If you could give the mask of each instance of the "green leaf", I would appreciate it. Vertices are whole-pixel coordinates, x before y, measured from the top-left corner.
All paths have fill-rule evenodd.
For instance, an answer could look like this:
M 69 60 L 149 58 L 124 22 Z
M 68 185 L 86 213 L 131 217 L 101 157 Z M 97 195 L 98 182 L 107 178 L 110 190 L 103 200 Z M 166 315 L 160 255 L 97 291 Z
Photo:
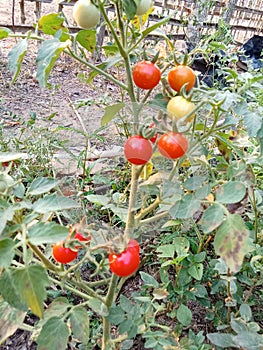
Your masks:
M 245 196 L 246 194 L 246 187 L 242 182 L 238 181 L 230 181 L 219 187 L 216 190 L 215 194 L 216 196 L 216 200 L 222 203 L 228 204 L 240 202 Z
M 258 113 L 252 112 L 248 112 L 248 113 L 244 115 L 243 120 L 248 133 L 251 138 L 253 138 L 257 136 L 257 134 L 260 129 L 262 125 L 262 115 Z
M 15 209 L 11 207 L 8 207 L 8 208 L 0 210 L 0 237 L 4 231 L 4 230 L 6 226 L 7 222 L 12 220 L 15 213 Z
M 92 195 L 87 195 L 85 198 L 92 203 L 102 206 L 106 206 L 109 202 L 110 201 L 109 197 L 102 195 L 90 194 Z
M 119 305 L 117 306 L 112 306 L 110 309 L 108 317 L 109 321 L 115 325 L 118 325 L 124 321 L 125 317 L 125 313 Z
M 178 321 L 184 326 L 186 327 L 190 325 L 192 320 L 192 314 L 191 310 L 186 306 L 187 305 L 181 304 L 177 311 L 177 312 L 176 316 Z
M 184 257 L 188 255 L 189 247 L 190 249 L 190 244 L 188 239 L 184 237 L 176 237 L 173 241 L 173 242 L 177 256 L 177 258 Z
M 133 0 L 122 0 L 123 7 L 126 15 L 128 19 L 128 20 L 132 20 L 135 16 L 137 8 L 137 5 L 135 1 Z
M 234 336 L 230 334 L 211 333 L 208 333 L 207 336 L 211 343 L 221 348 L 226 348 L 235 347 Z
M 61 41 L 65 42 L 68 38 L 69 40 L 68 28 L 67 28 L 63 25 L 64 19 L 64 17 L 56 13 L 51 13 L 41 17 L 38 22 L 38 29 L 42 31 L 43 33 L 51 35 L 54 35 L 60 30 L 62 33 L 60 40 Z
M 242 332 L 235 336 L 234 340 L 237 346 L 238 344 L 239 348 L 243 348 L 251 350 L 262 350 L 263 348 L 263 335 L 261 334 L 254 333 L 250 332 Z
M 139 272 L 142 279 L 145 285 L 150 286 L 155 288 L 159 287 L 159 284 L 157 280 L 152 276 L 142 271 Z
M 31 265 L 27 267 L 15 270 L 12 276 L 16 286 L 18 293 L 22 296 L 22 301 L 26 303 L 34 314 L 40 318 L 44 317 L 43 316 L 43 307 L 44 301 L 46 297 L 46 291 L 45 287 L 49 286 L 50 284 L 46 270 L 42 266 L 38 265 Z
M 234 273 L 238 272 L 242 264 L 245 255 L 250 251 L 249 240 L 249 233 L 245 224 L 241 216 L 237 214 L 229 214 L 225 220 L 219 228 L 216 234 L 214 241 L 215 252 L 224 260 L 230 270 Z
M 124 295 L 120 295 L 120 302 L 119 304 L 123 311 L 127 312 L 128 314 L 132 309 L 132 304 L 130 300 L 125 296 Z
M 124 103 L 118 103 L 111 106 L 107 106 L 105 109 L 105 112 L 103 116 L 102 117 L 101 122 L 101 126 L 103 126 L 111 121 L 116 115 L 125 105 Z
M 15 243 L 12 239 L 6 238 L 7 239 L 0 240 L 0 267 L 8 268 L 11 264 L 15 254 L 14 249 Z
M 88 302 L 88 306 L 99 315 L 104 317 L 109 315 L 109 311 L 107 306 L 100 300 L 96 298 L 91 298 Z
M 193 194 L 189 194 L 184 196 L 181 200 L 176 202 L 170 209 L 169 211 L 170 215 L 174 218 L 183 219 L 187 219 L 193 217 L 194 214 L 199 210 L 201 205 L 199 200 L 195 199 Z
M 189 190 L 190 191 L 194 191 L 201 187 L 207 179 L 207 177 L 203 176 L 194 176 L 192 177 L 188 177 L 184 183 L 183 185 L 185 189 Z
M 16 331 L 21 325 L 26 315 L 26 311 L 20 311 L 12 307 L 6 302 L 4 301 L 0 298 L 0 345 Z
M 90 327 L 89 316 L 86 309 L 82 306 L 79 306 L 72 309 L 69 320 L 70 320 L 70 324 L 73 335 L 75 339 L 83 344 L 87 344 L 89 342 L 90 332 Z
M 1 273 L 0 278 L 0 288 L 1 294 L 5 301 L 7 302 L 13 307 L 22 311 L 27 311 L 27 307 L 26 303 L 23 299 L 19 289 L 17 287 L 17 282 L 15 278 L 13 277 L 15 270 L 10 270 L 6 269 Z
M 175 245 L 173 244 L 165 244 L 167 245 L 162 245 L 157 248 L 156 251 L 156 252 L 160 254 L 157 255 L 161 258 L 173 258 L 175 253 Z
M 216 203 L 213 203 L 212 205 L 205 210 L 202 216 L 201 221 L 201 226 L 205 234 L 212 232 L 214 230 L 222 224 L 224 217 L 224 211 L 222 207 Z
M 13 74 L 12 82 L 13 84 L 16 80 L 18 75 L 21 69 L 21 66 L 28 47 L 28 39 L 27 38 L 23 39 L 20 39 L 18 43 L 9 51 L 8 56 L 8 65 L 10 70 Z
M 57 349 L 62 350 L 66 350 L 67 348 L 68 339 L 70 334 L 68 327 L 64 322 L 63 320 L 58 317 L 53 317 L 48 320 L 43 326 L 37 339 L 37 343 L 38 345 L 37 350 L 52 350 Z
M 42 43 L 42 44 L 39 48 L 36 60 L 37 66 L 37 72 L 36 77 L 41 87 L 46 87 L 47 83 L 47 79 L 51 70 L 53 67 L 56 61 L 62 52 L 70 45 L 71 41 L 69 40 L 62 42 L 56 38 L 52 38 L 54 39 L 47 40 Z
M 119 53 L 116 55 L 111 57 L 107 60 L 100 64 L 96 65 L 96 67 L 104 71 L 105 71 L 110 68 L 114 66 L 118 63 L 122 61 L 122 58 Z M 88 78 L 87 83 L 91 83 L 95 77 L 99 74 L 101 74 L 96 70 L 92 70 L 89 74 Z
M 67 197 L 59 196 L 55 194 L 51 194 L 37 200 L 33 205 L 33 211 L 39 213 L 44 214 L 50 212 L 68 210 L 66 209 L 78 208 L 79 206 L 80 205 L 73 200 Z
M 79 30 L 79 31 L 76 36 L 76 41 L 79 42 L 80 45 L 90 52 L 92 52 L 95 50 L 96 46 L 96 30 Z
M 239 310 L 241 318 L 247 322 L 251 320 L 252 318 L 252 311 L 249 305 L 247 304 L 241 304 Z
M 105 208 L 110 209 L 113 213 L 119 217 L 122 222 L 126 222 L 128 214 L 128 208 L 123 208 L 116 205 L 112 203 L 105 206 Z
M 201 281 L 203 274 L 203 265 L 202 263 L 198 263 L 193 265 L 189 268 L 188 267 L 188 272 L 191 276 L 197 280 Z
M 143 29 L 142 36 L 145 37 L 149 34 L 155 30 L 168 22 L 172 18 L 169 16 L 167 17 L 166 17 L 161 20 L 153 25 L 148 27 L 144 30 Z
M 40 177 L 42 178 L 37 178 L 33 180 L 28 190 L 28 194 L 33 195 L 38 195 L 43 194 L 50 191 L 52 189 L 56 187 L 60 182 L 60 181 L 53 178 L 44 178 Z
M 0 28 L 0 40 L 1 40 L 9 36 L 9 34 L 13 33 L 12 32 L 9 28 L 1 27 Z
M 60 316 L 62 315 L 69 309 L 70 305 L 66 297 L 59 297 L 55 299 L 48 305 L 48 306 L 44 313 L 43 323 L 44 323 L 49 319 L 56 316 Z
M 30 242 L 35 245 L 47 244 L 56 243 L 56 242 L 64 240 L 69 234 L 69 229 L 54 222 L 48 222 L 46 223 L 40 222 L 30 227 L 28 231 L 28 237 Z

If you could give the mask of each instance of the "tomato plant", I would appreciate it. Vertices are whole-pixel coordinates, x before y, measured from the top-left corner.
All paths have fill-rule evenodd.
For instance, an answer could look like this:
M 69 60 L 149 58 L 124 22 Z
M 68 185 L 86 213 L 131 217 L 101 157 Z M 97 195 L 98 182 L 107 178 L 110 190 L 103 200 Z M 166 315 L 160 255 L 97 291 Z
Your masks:
M 182 96 L 177 95 L 179 96 L 172 97 L 168 103 L 167 105 L 167 109 L 168 117 L 172 119 L 179 120 L 184 117 L 195 109 L 195 104 L 191 102 Z M 194 118 L 194 114 L 192 114 L 188 119 L 188 121 L 192 120 Z
M 188 66 L 184 65 L 178 65 L 169 71 L 168 76 L 168 82 L 171 88 L 179 93 L 183 85 L 187 84 L 186 87 L 186 91 L 188 91 L 195 85 L 196 77 L 196 76 L 192 68 Z
M 52 246 L 52 253 L 55 260 L 60 263 L 65 264 L 69 263 L 75 259 L 77 258 L 78 252 L 73 250 L 69 248 L 64 246 L 64 242 L 58 242 Z
M 99 23 L 100 17 L 100 12 L 97 7 L 90 2 L 90 0 L 79 0 L 74 4 L 73 9 L 73 17 L 78 26 L 82 28 L 87 29 L 94 27 Z
M 169 132 L 162 135 L 161 136 L 158 142 L 158 149 L 161 154 L 166 158 L 172 159 L 176 159 L 181 157 L 187 152 L 188 148 L 188 141 L 186 137 L 182 134 L 177 132 Z
M 141 0 L 137 7 L 136 14 L 136 15 L 141 16 L 139 15 L 144 15 L 149 10 L 152 5 L 152 0 Z
M 152 155 L 152 146 L 149 140 L 146 139 L 139 135 L 135 135 L 128 138 L 124 146 L 124 154 L 127 160 L 131 163 L 137 165 L 142 165 L 147 163 L 150 159 Z
M 137 63 L 134 67 L 132 74 L 135 85 L 140 88 L 145 89 L 153 89 L 159 82 L 161 78 L 161 72 L 159 68 L 153 63 L 149 61 L 144 61 Z
M 119 254 L 111 253 L 109 256 L 109 262 L 110 270 L 116 275 L 120 277 L 126 277 L 132 275 L 138 268 L 140 263 L 139 248 L 138 242 L 136 246 L 137 241 L 133 240 L 131 240 L 127 247 L 123 252 Z

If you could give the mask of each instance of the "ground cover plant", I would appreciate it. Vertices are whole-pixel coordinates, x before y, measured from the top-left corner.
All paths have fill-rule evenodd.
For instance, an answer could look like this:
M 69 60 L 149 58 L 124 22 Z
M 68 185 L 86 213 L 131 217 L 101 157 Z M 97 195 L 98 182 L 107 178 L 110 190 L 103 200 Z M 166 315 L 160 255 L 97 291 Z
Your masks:
M 104 128 L 115 123 L 123 152 L 116 171 L 116 163 L 110 165 L 107 173 L 98 177 L 108 188 L 105 194 L 98 193 L 95 186 L 86 187 L 95 180 L 85 162 L 93 136 L 82 130 L 87 139 L 87 146 L 78 157 L 84 175 L 75 181 L 76 193 L 73 197 L 63 195 L 61 181 L 57 178 L 51 162 L 55 150 L 64 144 L 56 138 L 56 130 L 39 129 L 35 124 L 36 116 L 31 116 L 30 122 L 24 123 L 19 135 L 10 138 L 2 137 L 0 159 L 2 166 L 0 174 L 0 339 L 2 343 L 18 329 L 30 331 L 38 349 L 135 349 L 136 343 L 141 338 L 140 349 L 262 349 L 262 174 L 263 110 L 262 103 L 263 73 L 250 69 L 246 72 L 237 71 L 238 56 L 232 53 L 227 56 L 228 64 L 218 64 L 216 75 L 223 78 L 211 87 L 206 86 L 190 66 L 192 60 L 201 53 L 209 62 L 220 49 L 228 53 L 229 45 L 215 41 L 216 35 L 203 40 L 187 55 L 179 54 L 164 29 L 169 17 L 150 25 L 145 24 L 152 7 L 149 1 L 79 1 L 73 11 L 74 19 L 82 29 L 76 34 L 69 33 L 64 15 L 54 13 L 41 17 L 36 28 L 41 33 L 15 34 L 5 28 L 0 28 L 0 39 L 21 38 L 9 53 L 9 66 L 13 74 L 13 84 L 18 77 L 30 40 L 40 42 L 36 62 L 38 83 L 44 88 L 50 87 L 49 75 L 62 52 L 90 69 L 86 81 L 92 83 L 99 73 L 119 89 L 118 99 L 106 107 L 101 123 Z M 90 55 L 96 48 L 96 32 L 93 28 L 101 19 L 107 29 L 109 41 L 102 48 L 104 60 L 96 65 Z M 155 35 L 167 45 L 167 56 L 161 55 L 149 39 Z M 206 322 L 205 327 L 197 328 L 198 315 Z M 82 17 L 80 10 L 94 15 Z M 133 281 L 139 285 L 131 289 Z M 30 316 L 35 322 L 26 322 Z

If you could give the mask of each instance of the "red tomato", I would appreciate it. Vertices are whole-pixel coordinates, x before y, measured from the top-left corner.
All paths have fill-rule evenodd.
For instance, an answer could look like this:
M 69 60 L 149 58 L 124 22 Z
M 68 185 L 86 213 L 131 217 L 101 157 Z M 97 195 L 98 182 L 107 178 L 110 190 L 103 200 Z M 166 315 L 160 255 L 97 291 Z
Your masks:
M 195 85 L 196 77 L 196 76 L 193 70 L 189 66 L 183 65 L 179 65 L 171 69 L 171 70 L 168 74 L 168 82 L 171 88 L 179 93 L 184 84 L 187 84 L 186 89 L 186 91 L 188 91 Z
M 124 154 L 127 160 L 131 163 L 137 165 L 142 165 L 147 163 L 150 159 L 152 155 L 152 146 L 149 140 L 146 139 L 141 136 L 137 135 L 128 138 L 124 146 Z
M 132 239 L 131 238 L 128 244 L 128 248 L 135 248 L 139 254 L 140 251 L 140 247 L 137 241 L 138 240 Z
M 118 276 L 122 277 L 126 277 L 133 274 L 138 268 L 140 263 L 140 258 L 138 250 L 139 249 L 135 246 L 129 247 L 129 244 L 128 246 L 123 252 L 119 254 L 111 253 L 109 256 L 109 262 L 110 270 L 115 274 Z
M 91 238 L 90 236 L 88 237 L 84 237 L 81 233 L 77 232 L 76 233 L 74 237 L 75 240 L 78 240 L 82 242 L 88 242 L 86 243 L 90 242 Z M 74 247 L 77 249 L 80 249 L 84 247 L 80 245 L 78 245 Z
M 165 157 L 171 159 L 176 159 L 181 157 L 187 152 L 188 148 L 188 141 L 186 137 L 183 134 L 175 132 L 169 132 L 165 134 L 164 134 L 159 138 L 158 145 L 159 152 Z
M 63 264 L 66 264 L 72 261 L 77 257 L 78 253 L 77 251 L 74 251 L 64 246 L 64 242 L 58 242 L 52 246 L 52 253 L 55 260 Z
M 153 89 L 159 82 L 161 78 L 161 72 L 159 68 L 153 63 L 149 61 L 144 61 L 137 63 L 134 68 L 132 74 L 135 85 L 140 88 L 145 89 Z

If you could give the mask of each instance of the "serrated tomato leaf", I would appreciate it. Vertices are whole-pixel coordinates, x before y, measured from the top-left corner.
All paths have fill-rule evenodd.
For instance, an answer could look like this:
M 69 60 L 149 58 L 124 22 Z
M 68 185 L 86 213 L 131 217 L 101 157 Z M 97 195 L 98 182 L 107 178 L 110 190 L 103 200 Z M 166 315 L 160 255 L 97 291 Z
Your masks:
M 0 267 L 8 268 L 11 264 L 15 254 L 14 250 L 15 242 L 14 243 L 13 239 L 7 238 L 6 239 L 0 240 Z
M 67 349 L 67 345 L 69 336 L 70 334 L 69 329 L 65 322 L 61 319 L 58 317 L 52 317 L 44 324 L 37 339 L 37 343 L 38 345 L 37 350 L 52 350 L 56 349 L 63 350 Z
M 68 210 L 66 209 L 78 208 L 79 204 L 73 200 L 67 197 L 59 196 L 55 194 L 51 194 L 39 199 L 34 203 L 33 207 L 33 211 L 39 213 L 44 214 L 50 212 Z
M 42 223 L 44 222 L 39 222 L 29 228 L 28 233 L 29 240 L 32 244 L 36 245 L 47 244 L 56 243 L 56 242 L 64 240 L 69 234 L 69 229 L 54 222 Z

